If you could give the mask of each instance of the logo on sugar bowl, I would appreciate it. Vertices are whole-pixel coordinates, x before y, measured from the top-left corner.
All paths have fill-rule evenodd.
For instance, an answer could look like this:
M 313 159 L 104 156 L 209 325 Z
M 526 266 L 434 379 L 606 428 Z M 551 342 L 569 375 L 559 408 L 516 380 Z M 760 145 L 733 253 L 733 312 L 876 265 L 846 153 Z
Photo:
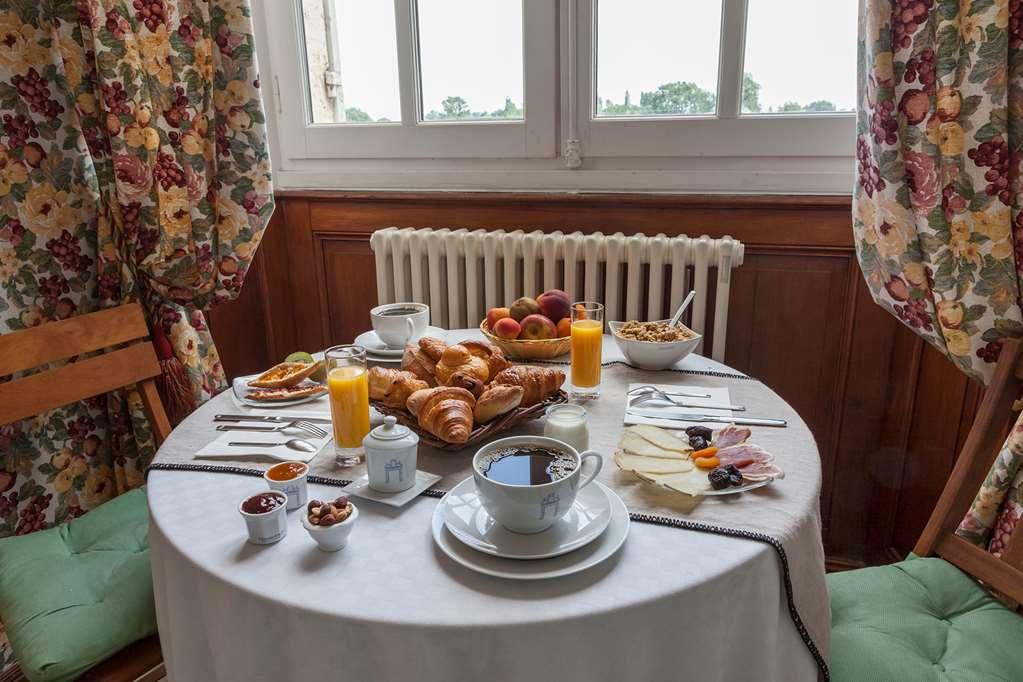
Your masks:
M 540 507 L 539 520 L 543 520 L 547 517 L 549 511 L 555 519 L 558 517 L 558 511 L 560 503 L 560 494 L 553 492 L 548 494 L 541 500 Z
M 404 464 L 401 460 L 394 458 L 385 463 L 384 467 L 385 475 L 385 484 L 390 484 L 392 473 L 395 474 L 396 478 L 399 483 L 404 481 Z

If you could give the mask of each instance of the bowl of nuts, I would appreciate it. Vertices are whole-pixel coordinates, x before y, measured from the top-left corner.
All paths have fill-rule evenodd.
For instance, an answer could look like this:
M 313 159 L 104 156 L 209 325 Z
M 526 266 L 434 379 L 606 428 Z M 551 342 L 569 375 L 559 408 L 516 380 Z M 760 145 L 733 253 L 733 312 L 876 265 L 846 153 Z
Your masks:
M 333 552 L 343 549 L 346 545 L 351 531 L 358 516 L 358 510 L 349 500 L 347 495 L 341 495 L 332 501 L 310 500 L 306 507 L 302 522 L 305 529 L 316 542 L 322 551 Z
M 642 369 L 659 370 L 671 367 L 697 348 L 702 340 L 702 336 L 682 324 L 670 327 L 667 320 L 644 322 L 634 321 L 623 322 L 608 321 L 608 326 L 619 348 L 625 356 L 629 364 Z

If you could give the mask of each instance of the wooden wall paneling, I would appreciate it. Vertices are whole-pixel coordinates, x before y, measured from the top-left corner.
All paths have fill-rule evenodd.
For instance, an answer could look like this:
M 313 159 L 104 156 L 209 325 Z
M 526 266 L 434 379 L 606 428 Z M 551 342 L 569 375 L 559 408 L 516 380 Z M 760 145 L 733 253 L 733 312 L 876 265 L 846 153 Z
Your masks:
M 328 345 L 351 343 L 356 336 L 368 328 L 369 312 L 376 304 L 377 296 L 375 273 L 375 263 L 367 234 L 345 233 L 319 234 L 316 241 L 324 279 L 323 289 L 326 293 L 322 315 L 329 323 Z
M 261 251 L 257 251 L 242 288 L 235 300 L 213 306 L 206 317 L 226 374 L 231 377 L 253 373 L 267 367 L 271 356 L 267 347 L 275 337 L 266 326 L 268 309 L 264 303 L 266 294 L 262 278 L 264 267 Z
M 288 354 L 299 349 L 296 337 L 295 318 L 291 310 L 291 282 L 289 266 L 289 254 L 287 221 L 287 210 L 277 209 L 265 233 L 259 250 L 260 266 L 260 284 L 265 298 L 266 320 L 266 327 L 269 338 L 267 347 L 271 363 L 282 361 Z
M 311 351 L 327 347 L 330 334 L 328 320 L 324 315 L 326 293 L 324 289 L 323 262 L 318 256 L 315 233 L 317 228 L 310 220 L 309 201 L 289 201 L 284 204 L 287 230 L 288 252 L 288 269 L 290 280 L 290 303 L 295 325 L 295 342 L 298 348 Z

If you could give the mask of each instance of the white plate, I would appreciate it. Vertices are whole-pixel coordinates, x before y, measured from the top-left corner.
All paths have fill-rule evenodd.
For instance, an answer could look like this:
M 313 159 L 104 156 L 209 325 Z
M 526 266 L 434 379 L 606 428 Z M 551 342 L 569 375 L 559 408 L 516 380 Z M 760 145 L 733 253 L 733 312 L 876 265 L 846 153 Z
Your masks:
M 325 392 L 319 394 L 290 400 L 278 401 L 263 401 L 253 400 L 246 397 L 249 390 L 248 382 L 260 375 L 257 374 L 245 376 L 237 377 L 232 381 L 232 389 L 234 396 L 239 403 L 248 406 L 262 408 L 280 408 L 292 406 L 315 401 L 325 397 L 329 394 Z
M 441 479 L 441 476 L 420 470 L 416 470 L 415 484 L 407 490 L 395 493 L 378 492 L 368 486 L 368 475 L 364 475 L 344 488 L 347 494 L 382 503 L 394 507 L 401 507 L 417 497 L 421 493 L 429 488 Z
M 353 343 L 363 347 L 367 350 L 367 354 L 371 354 L 379 356 L 401 357 L 404 351 L 404 347 L 400 346 L 396 347 L 387 345 L 379 338 L 374 330 L 370 330 L 361 334 L 355 339 Z M 446 331 L 440 328 L 432 326 L 428 326 L 422 336 L 430 336 L 442 339 L 445 339 Z
M 767 486 L 775 480 L 774 478 L 769 478 L 764 480 L 755 482 L 747 483 L 739 486 L 727 488 L 719 490 L 710 489 L 702 493 L 703 496 L 723 496 L 741 493 L 753 490 Z
M 601 487 L 611 504 L 611 519 L 608 527 L 597 540 L 575 551 L 557 557 L 526 561 L 503 558 L 481 553 L 458 541 L 444 526 L 444 503 L 438 504 L 432 519 L 432 535 L 440 550 L 458 564 L 475 571 L 497 577 L 520 580 L 535 580 L 559 577 L 576 573 L 592 567 L 613 556 L 627 538 L 630 526 L 629 512 L 621 500 L 613 491 L 595 481 L 592 485 Z
M 544 559 L 568 553 L 593 541 L 607 528 L 611 518 L 611 503 L 599 487 L 591 484 L 580 490 L 570 510 L 549 529 L 535 534 L 522 534 L 507 530 L 493 519 L 483 508 L 471 476 L 457 485 L 443 499 L 445 528 L 459 541 L 480 552 L 510 559 L 527 560 Z

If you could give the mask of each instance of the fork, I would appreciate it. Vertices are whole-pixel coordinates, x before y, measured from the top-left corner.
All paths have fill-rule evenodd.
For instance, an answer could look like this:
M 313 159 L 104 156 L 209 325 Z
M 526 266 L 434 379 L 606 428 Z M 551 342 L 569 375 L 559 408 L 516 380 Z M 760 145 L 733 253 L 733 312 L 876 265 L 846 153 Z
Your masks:
M 718 404 L 697 404 L 676 400 L 661 391 L 643 393 L 629 399 L 629 407 L 638 407 L 651 402 L 667 402 L 674 406 L 688 408 L 715 409 L 738 411 L 745 411 L 745 407 L 740 405 Z
M 651 385 L 640 385 L 628 391 L 629 396 L 648 394 L 659 394 L 665 396 L 669 395 L 673 396 L 697 398 L 709 398 L 712 396 L 708 393 L 693 393 L 670 391 L 664 391 Z
M 222 424 L 217 426 L 215 430 L 222 431 L 242 431 L 265 432 L 283 432 L 288 429 L 292 428 L 304 431 L 318 438 L 325 438 L 328 434 L 325 430 L 302 420 L 296 420 L 296 421 L 275 426 L 250 426 L 231 424 Z

